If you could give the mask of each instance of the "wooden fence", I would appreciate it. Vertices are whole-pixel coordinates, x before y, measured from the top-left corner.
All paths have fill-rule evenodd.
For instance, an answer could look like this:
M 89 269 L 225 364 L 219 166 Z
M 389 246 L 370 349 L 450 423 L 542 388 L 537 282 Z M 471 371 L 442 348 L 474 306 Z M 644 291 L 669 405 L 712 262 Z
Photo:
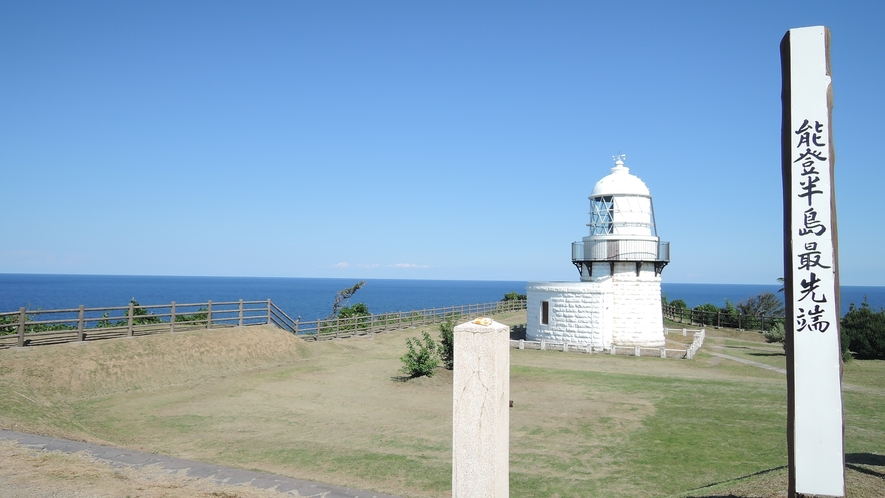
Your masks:
M 503 301 L 399 312 L 362 316 L 342 319 L 320 320 L 308 322 L 291 322 L 291 330 L 301 336 L 309 337 L 320 340 L 361 335 L 438 323 L 451 319 L 456 320 L 516 311 L 526 310 L 526 301 L 518 300 Z
M 458 319 L 525 309 L 525 301 L 505 301 L 371 315 L 341 319 L 337 318 L 304 322 L 294 320 L 268 299 L 263 301 L 212 302 L 179 304 L 174 302 L 163 305 L 138 305 L 134 302 L 122 307 L 79 308 L 52 310 L 28 310 L 21 308 L 16 312 L 0 313 L 0 347 L 42 345 L 120 337 L 130 337 L 189 330 L 262 324 L 270 324 L 309 339 L 320 340 L 368 334 L 442 322 L 450 318 Z
M 767 316 L 763 314 L 756 315 L 734 314 L 721 312 L 715 312 L 675 307 L 670 305 L 663 305 L 662 309 L 664 317 L 680 323 L 686 323 L 696 325 L 733 328 L 741 330 L 756 330 L 763 331 L 777 323 L 784 323 L 784 316 Z

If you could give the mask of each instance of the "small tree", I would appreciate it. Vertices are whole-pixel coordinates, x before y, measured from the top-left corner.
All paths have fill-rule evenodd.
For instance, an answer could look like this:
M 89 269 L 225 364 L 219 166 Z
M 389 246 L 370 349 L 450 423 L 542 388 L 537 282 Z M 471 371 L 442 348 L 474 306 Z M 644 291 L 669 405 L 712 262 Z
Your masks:
M 449 319 L 440 324 L 440 341 L 439 354 L 445 368 L 449 370 L 453 370 L 454 364 L 454 320 Z
M 339 313 L 344 302 L 355 294 L 365 283 L 365 281 L 361 281 L 351 287 L 343 289 L 337 292 L 333 305 L 332 313 L 327 317 L 330 319 L 339 316 Z
M 740 301 L 737 306 L 738 311 L 746 315 L 759 315 L 764 314 L 768 316 L 783 316 L 784 312 L 784 304 L 778 296 L 770 292 L 766 292 L 756 296 Z
M 439 364 L 439 357 L 437 353 L 437 345 L 426 331 L 423 332 L 423 344 L 418 338 L 410 338 L 406 341 L 408 352 L 400 358 L 403 364 L 401 371 L 409 376 L 413 378 L 423 376 L 432 377 L 436 368 Z

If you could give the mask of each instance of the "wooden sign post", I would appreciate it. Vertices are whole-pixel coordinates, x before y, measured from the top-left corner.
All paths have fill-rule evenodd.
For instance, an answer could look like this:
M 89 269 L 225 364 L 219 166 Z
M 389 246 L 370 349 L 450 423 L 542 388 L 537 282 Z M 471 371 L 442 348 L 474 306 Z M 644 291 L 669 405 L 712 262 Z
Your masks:
M 829 30 L 822 25 L 788 30 L 781 43 L 783 84 L 782 163 L 784 198 L 784 259 L 786 303 L 786 335 L 788 408 L 789 496 L 845 496 L 841 378 L 840 315 L 836 218 L 833 177 L 834 153 L 831 128 L 832 96 L 829 51 Z

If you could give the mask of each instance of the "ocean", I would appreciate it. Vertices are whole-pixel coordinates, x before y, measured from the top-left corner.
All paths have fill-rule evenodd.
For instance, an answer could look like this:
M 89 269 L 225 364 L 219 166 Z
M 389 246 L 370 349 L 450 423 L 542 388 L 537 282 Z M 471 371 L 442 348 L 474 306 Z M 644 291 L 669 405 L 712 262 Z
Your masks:
M 29 309 L 68 309 L 83 305 L 87 307 L 125 306 L 133 298 L 143 305 L 177 303 L 191 303 L 270 299 L 291 317 L 310 321 L 328 316 L 337 291 L 354 285 L 360 279 L 235 277 L 126 276 L 85 275 L 0 274 L 0 311 L 15 311 L 22 307 Z M 526 281 L 405 280 L 384 279 L 367 279 L 365 285 L 351 298 L 350 303 L 364 302 L 373 313 L 416 310 L 498 301 L 508 292 L 525 293 Z M 664 283 L 661 288 L 669 300 L 682 299 L 691 307 L 707 303 L 724 307 L 726 298 L 735 303 L 763 292 L 778 292 L 779 285 L 709 284 Z M 885 308 L 885 287 L 842 286 L 842 314 L 847 313 L 850 302 L 860 306 L 866 296 L 874 310 Z

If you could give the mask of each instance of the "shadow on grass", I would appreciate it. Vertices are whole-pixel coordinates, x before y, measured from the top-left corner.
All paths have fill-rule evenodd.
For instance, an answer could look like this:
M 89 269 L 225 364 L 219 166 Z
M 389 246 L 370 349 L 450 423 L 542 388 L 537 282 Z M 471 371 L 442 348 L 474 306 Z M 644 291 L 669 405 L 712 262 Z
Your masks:
M 782 357 L 785 356 L 785 352 L 773 352 L 769 353 L 763 352 L 752 352 L 748 353 L 749 356 L 766 357 L 774 357 L 778 356 Z
M 846 467 L 850 468 L 855 471 L 880 478 L 885 479 L 885 473 L 878 472 L 859 465 L 885 467 L 885 456 L 871 453 L 850 453 L 845 455 Z
M 706 495 L 701 498 L 747 498 L 744 496 L 732 494 L 728 494 L 726 495 Z M 685 496 L 689 497 L 692 495 L 686 495 Z
M 785 351 L 764 351 L 758 347 L 740 346 L 725 346 L 725 349 L 732 350 L 742 350 L 746 351 L 749 356 L 770 357 L 785 356 Z
M 879 466 L 885 466 L 885 456 L 871 453 L 849 453 L 845 455 L 846 463 Z
M 396 382 L 400 382 L 404 383 L 417 377 L 414 377 L 406 375 L 396 375 L 398 376 L 394 376 L 390 377 L 391 381 Z
M 860 473 L 866 474 L 878 478 L 885 479 L 885 473 L 875 471 L 863 466 L 868 466 L 885 467 L 885 455 L 881 455 L 872 453 L 849 453 L 845 455 L 846 467 Z M 705 486 L 688 491 L 681 495 L 685 497 L 703 496 L 703 498 L 744 498 L 744 495 L 736 495 L 732 493 L 725 494 L 707 495 L 703 494 L 704 490 L 721 485 L 727 485 L 787 468 L 787 466 L 780 466 L 739 477 L 709 484 Z
M 763 475 L 787 468 L 787 466 L 779 466 L 739 477 L 709 484 L 705 486 L 688 491 L 681 495 L 685 497 L 700 496 L 695 493 L 703 493 L 703 490 L 717 486 L 731 483 L 735 483 L 746 479 Z M 699 495 L 705 498 L 742 498 L 742 496 L 731 494 L 713 495 Z

